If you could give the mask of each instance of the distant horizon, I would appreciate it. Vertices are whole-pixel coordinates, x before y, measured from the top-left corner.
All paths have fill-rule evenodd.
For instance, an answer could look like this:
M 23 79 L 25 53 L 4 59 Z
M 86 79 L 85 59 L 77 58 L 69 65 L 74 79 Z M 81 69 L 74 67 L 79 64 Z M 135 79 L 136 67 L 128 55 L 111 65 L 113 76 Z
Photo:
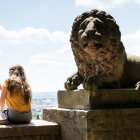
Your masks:
M 58 91 L 31 91 L 34 93 L 53 93 Z
M 57 98 L 57 92 L 33 92 L 33 99 L 41 99 L 42 98 L 53 99 Z

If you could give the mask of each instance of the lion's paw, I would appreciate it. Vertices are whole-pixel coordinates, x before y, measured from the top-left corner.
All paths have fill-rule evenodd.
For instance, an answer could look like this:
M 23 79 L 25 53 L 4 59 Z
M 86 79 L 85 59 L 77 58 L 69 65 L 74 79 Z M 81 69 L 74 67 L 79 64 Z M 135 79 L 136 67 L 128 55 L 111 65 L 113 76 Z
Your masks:
M 77 85 L 74 84 L 73 80 L 74 79 L 70 77 L 70 79 L 69 77 L 65 83 L 65 88 L 68 90 L 72 90 L 77 89 Z
M 83 81 L 83 77 L 81 77 L 81 76 L 78 72 L 74 74 L 70 77 L 69 77 L 65 83 L 65 88 L 68 90 L 73 90 L 77 89 L 77 88 Z

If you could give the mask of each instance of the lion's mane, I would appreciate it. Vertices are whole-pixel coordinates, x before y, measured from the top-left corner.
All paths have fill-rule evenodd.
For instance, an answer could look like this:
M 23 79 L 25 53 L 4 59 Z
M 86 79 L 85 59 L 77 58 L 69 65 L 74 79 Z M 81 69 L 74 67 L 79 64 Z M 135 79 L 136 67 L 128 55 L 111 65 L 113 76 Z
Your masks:
M 112 75 L 114 74 L 118 64 L 121 63 L 123 64 L 124 59 L 125 55 L 125 50 L 123 45 L 121 41 L 120 42 L 121 37 L 121 33 L 120 32 L 119 27 L 113 17 L 105 12 L 103 11 L 93 10 L 89 12 L 86 12 L 77 17 L 76 18 L 73 23 L 70 40 L 73 53 L 74 53 L 76 63 L 78 67 L 78 70 L 83 77 L 86 78 L 90 76 L 97 75 Z M 81 25 L 84 21 L 85 20 L 90 17 L 103 23 L 103 27 L 98 26 L 98 23 L 97 25 L 94 33 L 90 34 L 90 40 L 92 40 L 97 44 L 101 43 L 103 47 L 101 48 L 100 49 L 98 54 L 90 55 L 84 51 L 83 47 L 80 45 L 79 32 Z M 117 78 L 115 79 L 119 79 L 121 74 L 116 76 Z M 123 70 L 118 70 L 118 72 L 122 73 Z M 95 33 L 98 35 L 101 37 L 95 36 Z M 96 52 L 97 48 L 95 51 Z

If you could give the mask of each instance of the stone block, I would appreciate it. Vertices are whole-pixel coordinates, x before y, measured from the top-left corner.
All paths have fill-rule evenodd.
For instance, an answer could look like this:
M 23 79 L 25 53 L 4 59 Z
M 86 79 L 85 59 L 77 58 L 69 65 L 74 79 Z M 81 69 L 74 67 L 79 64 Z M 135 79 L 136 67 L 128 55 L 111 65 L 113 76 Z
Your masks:
M 31 139 L 36 140 L 58 140 L 59 138 L 59 125 L 57 123 L 45 121 L 43 120 L 32 120 L 32 122 L 28 124 L 14 124 L 4 125 L 0 125 L 0 140 L 33 140 Z
M 94 91 L 88 90 L 84 90 L 71 90 L 67 91 L 63 90 L 59 90 L 57 94 L 58 98 L 58 106 L 59 108 L 78 109 L 90 109 L 107 108 L 121 108 L 136 107 L 140 107 L 140 92 L 139 90 L 131 89 L 102 89 Z
M 43 114 L 43 119 L 49 121 L 55 122 L 59 124 L 60 124 L 61 130 L 61 140 L 140 140 L 140 132 L 140 108 L 117 109 L 104 109 L 84 110 L 66 109 L 60 108 L 55 108 L 51 109 L 44 109 Z

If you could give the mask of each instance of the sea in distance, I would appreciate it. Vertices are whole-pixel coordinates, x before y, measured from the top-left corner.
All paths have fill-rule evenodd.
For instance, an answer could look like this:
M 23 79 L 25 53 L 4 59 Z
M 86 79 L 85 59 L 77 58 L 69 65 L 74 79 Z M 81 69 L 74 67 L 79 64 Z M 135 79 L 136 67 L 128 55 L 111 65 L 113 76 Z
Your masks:
M 42 119 L 42 117 L 43 109 L 48 108 L 50 108 L 57 107 L 58 103 L 57 102 L 57 92 L 33 92 L 33 98 L 32 107 L 32 111 L 33 119 Z

